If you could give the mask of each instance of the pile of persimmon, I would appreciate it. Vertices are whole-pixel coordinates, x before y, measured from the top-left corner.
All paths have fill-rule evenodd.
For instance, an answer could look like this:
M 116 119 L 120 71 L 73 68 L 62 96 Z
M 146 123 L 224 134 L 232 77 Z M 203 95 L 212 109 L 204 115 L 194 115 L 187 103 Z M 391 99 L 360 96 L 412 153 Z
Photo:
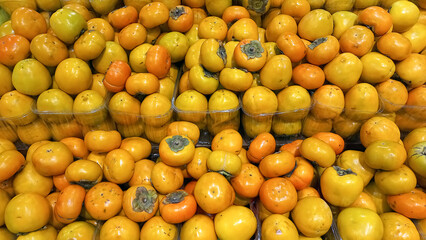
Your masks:
M 341 239 L 420 239 L 426 228 L 425 198 L 426 56 L 426 0 L 170 0 L 30 0 L 0 1 L 0 239 L 69 239 L 78 237 L 108 239 L 196 239 L 195 235 L 205 239 L 278 239 L 284 236 L 289 239 L 320 238 L 337 231 L 330 226 L 334 217 Z M 197 143 L 204 129 L 210 133 L 213 141 L 206 147 L 198 147 Z M 344 139 L 359 135 L 359 144 L 356 150 L 345 147 Z M 305 137 L 281 146 L 277 136 Z M 153 142 L 158 148 L 158 154 L 152 154 Z
M 17 234 L 25 236 L 39 236 L 46 240 L 98 236 L 102 239 L 114 239 L 118 236 L 124 236 L 128 239 L 156 239 L 166 233 L 166 239 L 196 239 L 202 237 L 209 239 L 250 239 L 257 233 L 264 240 L 275 239 L 283 234 L 289 239 L 297 239 L 301 237 L 318 238 L 332 233 L 331 226 L 334 218 L 337 223 L 337 230 L 343 239 L 349 238 L 393 239 L 398 236 L 406 236 L 410 239 L 420 239 L 420 234 L 424 229 L 426 214 L 424 189 L 426 181 L 425 164 L 426 128 L 418 128 L 408 134 L 402 142 L 395 123 L 383 117 L 376 117 L 367 121 L 361 128 L 362 140 L 365 150 L 349 150 L 341 136 L 330 132 L 319 132 L 308 138 L 293 141 L 278 147 L 276 140 L 270 133 L 261 133 L 244 148 L 242 134 L 232 129 L 223 130 L 214 137 L 210 148 L 196 147 L 200 132 L 195 124 L 188 122 L 174 122 L 167 128 L 167 136 L 159 143 L 158 156 L 152 159 L 152 147 L 149 141 L 140 137 L 123 138 L 118 131 L 89 131 L 83 139 L 71 137 L 56 141 L 40 141 L 31 145 L 25 156 L 18 151 L 13 143 L 5 139 L 0 140 L 0 215 L 0 235 L 6 239 L 13 238 Z M 418 221 L 418 229 L 411 220 Z
M 405 132 L 424 125 L 426 118 L 421 113 L 426 105 L 419 95 L 424 92 L 425 79 L 423 75 L 425 41 L 418 41 L 415 36 L 425 36 L 424 3 L 404 1 L 374 3 L 359 1 L 325 1 L 286 0 L 282 1 L 265 1 L 247 8 L 243 0 L 240 6 L 224 6 L 220 12 L 208 11 L 212 15 L 203 19 L 186 33 L 190 46 L 185 57 L 185 71 L 179 83 L 179 94 L 175 103 L 178 119 L 190 121 L 203 128 L 207 128 L 213 135 L 226 128 L 239 129 L 239 124 L 235 124 L 229 113 L 233 113 L 238 106 L 233 93 L 242 95 L 242 124 L 247 135 L 252 139 L 262 132 L 273 132 L 277 135 L 293 135 L 302 134 L 307 137 L 321 131 L 333 131 L 346 138 L 358 133 L 363 122 L 377 114 L 391 118 Z M 217 107 L 210 103 L 210 97 L 215 95 L 218 90 L 230 103 Z M 210 112 L 216 114 L 217 110 L 227 112 L 220 120 L 209 118 Z M 183 99 L 197 99 L 191 102 Z
M 349 1 L 319 0 L 238 1 L 233 4 L 230 0 L 170 1 L 125 1 L 115 0 L 105 3 L 99 0 L 44 1 L 24 0 L 17 3 L 2 1 L 0 5 L 6 17 L 0 21 L 0 73 L 3 80 L 0 96 L 10 96 L 0 100 L 0 116 L 10 120 L 1 125 L 1 134 L 14 142 L 18 139 L 27 144 L 42 140 L 80 137 L 90 130 L 97 129 L 109 130 L 116 129 L 124 136 L 142 136 L 158 144 L 165 136 L 164 131 L 173 120 L 170 113 L 175 109 L 178 120 L 190 121 L 214 135 L 227 128 L 239 129 L 241 111 L 242 125 L 247 135 L 252 138 L 263 132 L 271 132 L 281 136 L 303 134 L 306 138 L 320 131 L 333 131 L 345 138 L 357 134 L 362 123 L 377 114 L 391 118 L 405 132 L 424 126 L 426 118 L 423 111 L 426 105 L 422 97 L 425 91 L 425 1 Z M 182 64 L 184 70 L 173 105 L 172 100 L 178 68 Z M 23 101 L 22 108 L 10 109 L 11 102 Z M 38 132 L 37 136 L 26 134 L 31 131 Z M 27 117 L 33 121 L 19 119 Z M 92 114 L 90 118 L 83 117 Z

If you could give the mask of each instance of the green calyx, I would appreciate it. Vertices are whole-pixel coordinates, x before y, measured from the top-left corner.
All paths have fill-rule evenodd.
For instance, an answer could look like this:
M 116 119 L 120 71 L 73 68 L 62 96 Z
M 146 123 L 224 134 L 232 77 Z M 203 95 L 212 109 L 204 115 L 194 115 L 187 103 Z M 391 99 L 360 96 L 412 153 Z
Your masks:
M 344 176 L 350 174 L 351 174 L 358 175 L 349 168 L 347 169 L 346 170 L 338 166 L 333 166 L 333 167 L 336 171 L 339 176 Z
M 218 74 L 213 72 L 208 71 L 207 69 L 203 67 L 203 72 L 205 77 L 209 78 L 213 78 L 218 79 Z
M 247 8 L 259 14 L 263 14 L 267 11 L 266 7 L 267 7 L 269 0 L 248 0 L 248 4 Z
M 249 43 L 241 45 L 241 51 L 245 54 L 247 55 L 248 59 L 251 59 L 258 58 L 262 57 L 262 53 L 265 51 L 262 46 L 259 40 L 253 40 L 249 42 Z
M 152 213 L 158 196 L 155 190 L 148 190 L 144 187 L 137 187 L 136 191 L 136 195 L 132 202 L 132 207 L 135 212 L 143 212 Z
M 185 8 L 181 6 L 178 6 L 176 7 L 172 9 L 171 9 L 169 14 L 170 16 L 173 20 L 177 20 L 180 16 L 186 13 L 185 10 Z
M 216 54 L 223 60 L 224 64 L 225 65 L 226 65 L 227 59 L 226 49 L 225 49 L 224 45 L 220 40 L 219 42 L 219 47 Z
M 98 181 L 82 180 L 78 181 L 73 181 L 70 183 L 75 184 L 76 184 L 81 186 L 86 189 L 90 189 L 91 188 L 98 183 Z
M 176 135 L 175 135 L 170 138 L 166 139 L 166 142 L 171 150 L 174 152 L 178 152 L 182 150 L 189 144 L 189 140 L 188 139 L 183 137 L 184 136 Z
M 308 47 L 312 50 L 316 47 L 323 43 L 327 41 L 329 39 L 326 37 L 322 37 L 324 38 L 319 38 L 313 41 Z
M 164 204 L 176 204 L 182 202 L 187 195 L 188 197 L 188 193 L 185 191 L 177 191 L 167 194 L 163 201 Z

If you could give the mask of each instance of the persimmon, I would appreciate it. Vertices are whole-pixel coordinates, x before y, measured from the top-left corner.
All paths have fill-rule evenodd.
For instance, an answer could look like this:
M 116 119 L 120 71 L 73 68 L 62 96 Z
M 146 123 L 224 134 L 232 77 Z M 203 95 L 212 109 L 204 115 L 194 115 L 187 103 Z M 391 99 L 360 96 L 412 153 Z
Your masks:
M 264 132 L 255 137 L 251 143 L 250 144 L 247 153 L 247 157 L 250 161 L 254 163 L 258 163 L 264 158 L 268 155 L 271 154 L 275 151 L 276 145 L 276 141 L 273 135 L 269 133 L 265 132 Z
M 108 19 L 111 25 L 116 28 L 121 29 L 128 25 L 132 23 L 136 23 L 138 20 L 138 12 L 136 8 L 132 6 L 124 6 L 124 7 L 117 9 L 113 11 L 108 14 Z
M 166 77 L 168 72 L 169 72 L 171 65 L 171 56 L 167 49 L 164 47 L 160 45 L 155 45 L 150 48 L 149 49 L 146 54 L 146 63 L 145 61 L 146 68 L 148 72 L 153 74 L 159 78 L 163 78 Z
M 105 75 L 103 83 L 107 89 L 108 90 L 112 92 L 118 92 L 124 89 L 125 84 L 128 78 L 130 77 L 131 73 L 131 69 L 128 63 L 124 61 L 118 60 L 116 60 L 111 63 Z

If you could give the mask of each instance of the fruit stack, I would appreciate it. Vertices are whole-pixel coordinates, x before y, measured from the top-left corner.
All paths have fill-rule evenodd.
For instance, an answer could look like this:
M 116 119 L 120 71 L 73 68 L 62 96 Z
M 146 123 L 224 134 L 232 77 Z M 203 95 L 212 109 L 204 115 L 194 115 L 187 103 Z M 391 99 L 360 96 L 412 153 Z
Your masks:
M 425 239 L 426 219 L 426 8 L 426 0 L 69 0 L 0 0 L 0 239 L 118 239 L 264 239 Z

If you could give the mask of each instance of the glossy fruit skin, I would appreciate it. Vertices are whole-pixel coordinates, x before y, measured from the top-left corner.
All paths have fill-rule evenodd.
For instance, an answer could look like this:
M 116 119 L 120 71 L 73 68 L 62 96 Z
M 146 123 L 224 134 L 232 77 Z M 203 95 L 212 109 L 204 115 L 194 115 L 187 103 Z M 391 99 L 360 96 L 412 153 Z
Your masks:
M 351 27 L 346 31 L 342 35 L 339 40 L 340 46 L 342 52 L 350 52 L 359 57 L 360 57 L 371 51 L 374 44 L 374 36 L 373 32 L 368 29 L 369 28 L 362 26 L 356 25 Z
M 328 11 L 321 9 L 315 9 L 310 12 L 303 17 L 300 21 L 298 25 L 298 35 L 302 38 L 310 41 L 314 41 L 316 39 L 327 36 L 332 34 L 333 30 L 333 20 L 331 15 Z
M 190 174 L 192 178 L 197 179 L 199 179 L 203 174 L 207 173 L 208 169 L 207 168 L 207 160 L 212 151 L 208 148 L 204 147 L 196 147 L 195 150 L 193 159 L 188 163 L 186 167 L 186 171 Z
M 397 61 L 401 61 L 408 57 L 410 54 L 412 50 L 412 45 L 409 39 L 402 35 L 398 33 L 394 32 L 389 32 L 391 33 L 387 33 L 380 38 L 377 42 L 377 46 L 379 51 L 384 54 L 388 56 L 392 59 Z
M 162 78 L 166 76 L 170 68 L 171 64 L 171 57 L 169 51 L 164 47 L 160 45 L 155 45 L 150 48 L 149 49 L 146 54 L 146 65 L 147 71 L 155 75 L 159 78 Z
M 187 6 L 181 5 L 177 5 L 179 6 L 176 6 L 170 10 L 170 16 L 167 23 L 171 31 L 186 32 L 190 30 L 190 29 L 193 25 L 194 18 L 194 14 L 191 8 Z
M 259 163 L 262 159 L 268 155 L 273 153 L 275 151 L 276 143 L 275 139 L 272 134 L 268 133 L 265 132 L 258 135 L 257 135 L 255 139 L 251 142 L 247 151 L 247 157 L 251 162 L 255 163 Z
M 128 182 L 132 177 L 134 172 L 135 160 L 130 153 L 123 149 L 115 149 L 107 153 L 104 161 L 104 165 L 103 170 L 105 178 L 109 181 L 114 183 L 121 184 Z
M 307 59 L 309 63 L 316 65 L 321 65 L 326 64 L 335 58 L 339 53 L 339 49 L 340 47 L 339 42 L 337 38 L 331 35 L 328 35 L 328 36 L 317 39 L 315 39 L 312 43 L 307 46 L 307 50 L 306 59 Z
M 407 165 L 402 165 L 401 167 L 395 170 L 391 171 L 380 171 L 376 172 L 375 176 L 375 180 L 376 184 L 383 193 L 387 195 L 394 195 L 406 193 L 414 189 L 416 186 L 417 181 L 414 173 Z
M 319 138 L 321 140 L 325 142 L 331 146 L 337 155 L 341 153 L 344 149 L 345 147 L 345 143 L 343 138 L 337 134 L 329 132 L 320 132 L 318 133 L 313 135 L 313 137 Z
M 249 39 L 257 39 L 259 35 L 259 31 L 255 21 L 250 18 L 242 18 L 233 23 L 232 25 L 229 29 L 227 35 L 227 41 Z
M 318 237 L 324 235 L 328 231 L 331 226 L 333 217 L 331 210 L 327 203 L 323 199 L 316 197 L 307 197 L 299 200 L 294 209 L 292 210 L 291 215 L 294 222 L 297 227 L 305 236 L 312 237 Z
M 396 64 L 396 73 L 401 77 L 403 82 L 409 85 L 410 88 L 420 88 L 424 87 L 424 83 L 426 82 L 426 77 L 420 73 L 423 72 L 423 67 L 416 68 L 413 66 L 422 66 L 422 64 L 426 62 L 426 56 L 424 55 L 412 53 L 406 58 L 402 61 Z M 411 105 L 408 102 L 407 105 Z
M 268 155 L 264 158 L 262 160 L 259 165 L 259 169 L 263 176 L 269 178 L 282 176 L 289 173 L 295 168 L 295 164 L 296 162 L 294 157 L 290 152 L 286 151 L 281 151 L 283 152 L 279 152 L 272 154 Z
M 293 82 L 294 82 L 299 85 L 306 89 L 313 90 L 311 89 L 316 89 L 320 87 L 324 84 L 325 80 L 325 72 L 319 67 L 311 64 L 305 63 L 306 64 L 301 64 L 293 68 L 292 77 Z
M 105 75 L 103 83 L 108 90 L 112 92 L 118 92 L 124 89 L 125 84 L 128 78 L 130 77 L 131 73 L 131 69 L 128 63 L 127 62 L 118 60 L 119 61 L 113 61 L 108 68 L 108 69 Z
M 33 155 L 32 163 L 33 163 L 35 168 L 41 175 L 46 176 L 53 176 L 63 174 L 70 163 L 71 164 L 73 161 L 73 156 L 71 152 L 65 144 L 60 142 L 50 142 L 43 145 L 36 149 Z
M 1 189 L 0 192 L 0 215 L 1 213 L 0 221 L 0 225 L 3 226 L 5 224 L 4 219 L 4 213 L 7 205 L 11 198 L 5 190 Z
M 10 178 L 23 167 L 24 167 L 25 162 L 25 158 L 19 151 L 15 150 L 11 149 L 13 150 L 7 150 L 0 153 L 0 181 L 2 181 L 6 180 Z
M 155 216 L 149 220 L 143 225 L 141 230 L 140 233 L 140 240 L 149 240 L 153 239 L 164 240 L 174 240 L 178 239 L 178 230 L 176 226 L 176 225 L 165 222 L 163 218 L 160 216 Z
M 27 39 L 22 36 L 14 34 L 10 34 L 0 38 L 0 63 L 10 67 L 14 66 L 18 62 L 28 57 L 30 50 L 30 43 Z
M 398 32 L 403 32 L 409 30 L 417 21 L 419 17 L 419 9 L 414 3 L 407 1 L 408 2 L 403 1 L 405 2 L 394 2 L 391 6 L 389 10 L 389 14 L 391 15 L 392 19 L 393 27 L 393 31 Z
M 106 220 L 118 214 L 122 207 L 123 192 L 120 187 L 116 184 L 109 182 L 102 182 L 97 184 L 89 190 L 86 194 L 84 204 L 86 209 L 93 218 L 99 220 Z
M 184 179 L 183 174 L 181 169 L 177 167 L 172 167 L 167 165 L 163 162 L 159 162 L 154 165 L 151 174 L 151 180 L 152 184 L 155 188 L 160 194 L 167 194 L 174 191 L 178 189 L 183 185 Z
M 200 48 L 200 62 L 203 66 L 206 69 L 211 72 L 218 72 L 224 68 L 226 64 L 226 52 L 224 46 L 224 44 L 215 39 L 211 38 L 204 40 Z
M 68 50 L 66 45 L 60 40 L 55 36 L 51 34 L 39 34 L 32 39 L 30 46 L 31 53 L 33 54 L 36 59 L 46 66 L 57 66 L 58 64 L 69 56 Z
M 57 238 L 57 240 L 78 239 L 82 239 L 86 240 L 92 239 L 95 235 L 95 226 L 87 222 L 83 221 L 78 221 L 71 223 L 62 228 L 58 233 Z
M 377 52 L 369 52 L 360 58 L 363 65 L 363 68 L 361 76 L 361 80 L 367 83 L 373 84 L 377 84 L 385 81 L 392 77 L 395 71 L 395 64 L 391 59 L 384 55 Z
M 377 91 L 371 84 L 365 83 L 358 83 L 351 88 L 345 95 L 345 110 L 346 108 L 345 114 L 348 118 L 356 121 L 360 121 L 368 119 L 374 116 L 377 112 L 379 108 L 380 100 Z
M 261 189 L 260 187 L 259 195 L 261 202 L 264 204 L 265 208 L 274 213 L 282 214 L 291 211 L 295 206 L 297 202 L 297 193 L 295 188 L 292 183 L 288 180 L 282 177 L 273 178 L 269 179 L 263 183 Z
M 303 157 L 309 160 L 318 163 L 320 166 L 325 167 L 329 167 L 335 162 L 336 156 L 335 152 L 332 147 L 323 141 L 319 139 L 314 137 L 310 137 L 310 138 L 305 139 L 302 143 L 300 147 L 300 152 Z
M 65 92 L 71 95 L 75 95 L 80 93 L 87 89 L 91 86 L 92 82 L 92 75 L 91 70 L 88 64 L 84 61 L 80 59 L 76 58 L 68 58 L 61 62 L 58 66 L 55 71 L 55 80 L 59 88 Z
M 424 219 L 426 216 L 426 193 L 420 188 L 416 188 L 407 193 L 396 195 L 387 195 L 387 201 L 392 209 L 397 212 L 409 218 L 416 219 Z
M 175 224 L 184 222 L 190 219 L 196 213 L 197 207 L 197 203 L 193 195 L 189 194 L 183 190 L 178 190 L 168 194 L 160 200 L 159 207 L 160 213 L 163 218 L 166 222 Z
M 366 164 L 371 167 L 376 169 L 389 170 L 395 170 L 399 168 L 405 162 L 407 155 L 404 147 L 399 143 L 391 141 L 386 140 L 380 141 L 380 140 L 374 142 L 367 147 L 365 151 L 366 160 Z
M 214 224 L 213 220 L 209 217 L 205 215 L 200 214 L 196 214 L 190 219 L 184 223 L 181 229 L 180 234 L 180 238 L 183 240 L 190 240 L 196 238 L 206 240 L 216 240 L 217 238 L 214 228 Z
M 139 22 L 147 28 L 153 28 L 167 22 L 167 21 L 169 17 L 168 15 L 169 11 L 167 7 L 164 3 L 160 2 L 155 2 L 147 4 L 143 7 L 139 13 Z
M 319 120 L 326 119 L 334 119 L 343 112 L 345 102 L 344 99 L 344 94 L 341 88 L 339 86 L 326 84 L 322 86 L 316 90 L 312 97 L 313 102 L 312 107 L 311 114 Z
M 363 179 L 364 185 L 365 186 L 367 185 L 374 176 L 376 170 L 368 166 L 365 162 L 365 154 L 361 151 L 351 150 L 347 150 L 342 153 L 339 156 L 336 162 L 337 166 L 338 166 L 345 169 L 350 169 L 353 171 Z
M 400 138 L 400 131 L 397 125 L 392 121 L 383 117 L 373 117 L 362 124 L 360 131 L 360 137 L 362 145 L 366 147 L 373 142 L 380 140 L 389 140 L 393 141 L 398 142 Z
M 211 214 L 220 212 L 231 206 L 235 198 L 235 192 L 232 187 L 226 179 L 226 178 L 218 173 L 212 172 L 208 172 L 200 177 L 197 182 L 195 186 L 194 192 L 194 196 L 197 201 L 198 205 L 206 212 Z
M 331 204 L 337 206 L 343 207 L 347 207 L 351 205 L 359 196 L 363 189 L 364 183 L 361 177 L 356 174 L 350 170 L 346 170 L 336 166 L 332 167 L 328 167 L 322 174 L 320 180 L 321 191 L 325 199 Z
M 132 221 L 126 217 L 124 216 L 116 216 L 107 220 L 103 225 L 100 231 L 100 239 L 111 240 L 123 237 L 121 238 L 132 240 L 137 240 L 139 239 L 139 235 L 140 229 L 138 224 Z
M 49 72 L 45 66 L 38 61 L 34 59 L 25 59 L 18 62 L 15 66 L 12 75 L 12 83 L 16 90 L 24 94 L 33 96 L 38 95 L 49 88 L 52 83 L 52 80 Z
M 395 238 L 402 239 L 407 239 L 420 240 L 420 236 L 418 231 L 412 221 L 406 217 L 400 214 L 392 212 L 380 214 L 380 217 L 383 223 L 384 227 L 384 231 L 383 240 L 397 239 Z
M 209 156 L 207 159 L 207 168 L 211 171 L 215 171 L 220 173 L 226 176 L 236 176 L 240 173 L 242 162 L 241 164 L 241 159 L 234 153 L 221 150 L 214 150 Z
M 16 239 L 19 240 L 55 240 L 57 236 L 57 229 L 50 225 L 46 225 L 46 227 L 36 231 L 30 233 L 26 235 L 20 236 Z
M 172 117 L 172 110 L 171 112 L 172 105 L 171 101 L 165 96 L 159 93 L 154 93 L 147 96 L 142 102 L 140 106 L 140 111 L 144 121 L 147 126 L 151 126 L 158 127 L 163 126 L 170 122 L 170 120 Z
M 295 158 L 296 162 L 296 165 L 293 171 L 288 175 L 287 174 L 287 179 L 293 184 L 296 189 L 297 190 L 301 190 L 305 188 L 310 186 L 314 177 L 314 169 L 310 162 L 305 159 L 301 157 L 297 157 Z
M 382 105 L 385 112 L 395 112 L 399 110 L 404 106 L 408 99 L 408 91 L 402 82 L 390 79 L 389 79 L 375 86 L 380 97 L 382 101 Z
M 41 14 L 34 10 L 26 7 L 22 7 L 14 10 L 11 16 L 11 23 L 15 33 L 25 37 L 30 41 L 39 34 L 46 33 L 47 29 L 47 25 L 45 20 Z
M 257 40 L 243 39 L 245 40 L 240 41 L 236 47 L 234 51 L 234 57 L 237 65 L 248 70 L 248 71 L 253 72 L 260 70 L 265 64 L 267 59 L 267 53 L 263 44 Z
M 49 221 L 49 225 L 51 225 L 57 229 L 62 229 L 65 225 L 57 220 L 57 219 L 53 213 L 58 197 L 60 193 L 61 192 L 53 192 L 45 197 L 48 201 L 51 207 L 52 214 L 51 215 Z
M 240 174 L 235 177 L 231 179 L 231 183 L 236 193 L 244 197 L 251 198 L 257 197 L 261 186 L 265 180 L 259 170 L 255 165 L 248 163 L 243 163 Z
M 118 39 L 123 48 L 127 50 L 131 50 L 142 44 L 146 41 L 147 35 L 147 31 L 143 25 L 139 23 L 132 23 L 121 30 L 118 36 Z
M 77 39 L 79 35 L 82 30 L 87 29 L 87 24 L 83 16 L 76 12 L 69 9 L 63 8 L 58 10 L 51 16 L 50 21 L 50 25 L 53 31 L 57 36 L 61 40 L 66 44 L 70 44 L 74 43 Z
M 123 29 L 125 27 L 130 24 L 135 23 L 138 21 L 138 12 L 136 8 L 132 6 L 125 6 L 123 7 L 115 10 L 109 13 L 108 14 L 108 19 L 112 26 L 119 29 Z
M 203 38 L 207 39 L 210 38 L 214 38 L 218 40 L 225 40 L 228 29 L 227 24 L 221 18 L 214 16 L 209 16 L 205 18 L 199 23 L 198 32 L 198 37 L 202 39 Z
M 119 43 L 112 41 L 107 41 L 104 49 L 100 55 L 92 61 L 92 65 L 97 72 L 104 74 L 107 72 L 108 68 L 112 61 L 119 60 L 123 61 L 128 62 L 128 58 L 127 54 L 124 49 Z
M 297 229 L 293 222 L 289 218 L 284 216 L 280 214 L 272 214 L 264 219 L 261 232 L 262 236 L 265 240 L 282 240 L 286 239 L 291 240 L 295 240 L 299 239 L 299 234 Z
M 56 218 L 59 222 L 67 224 L 75 221 L 80 214 L 85 197 L 86 192 L 84 188 L 78 185 L 72 184 L 63 189 L 58 197 L 57 201 L 54 208 L 54 213 Z
M 380 7 L 376 6 L 371 6 L 361 11 L 359 15 L 359 21 L 371 27 L 372 27 L 373 30 L 376 36 L 381 36 L 385 34 L 391 29 L 392 25 L 392 16 L 384 9 Z
M 340 212 L 337 218 L 337 225 L 339 232 L 343 239 L 355 239 L 359 238 L 368 239 L 381 239 L 384 233 L 383 224 L 378 214 L 368 209 L 358 208 L 354 208 L 350 207 L 345 209 Z
M 194 89 L 205 95 L 209 95 L 215 92 L 217 89 L 219 85 L 219 81 L 218 76 L 216 73 L 210 72 L 200 65 L 195 65 L 189 70 L 189 74 L 188 77 L 189 83 L 192 87 Z
M 219 213 L 215 216 L 214 220 L 215 230 L 217 234 L 220 239 L 234 239 L 237 237 L 240 239 L 250 239 L 255 232 L 257 225 L 257 221 L 253 213 L 249 208 L 241 206 L 230 206 L 230 207 Z
M 286 87 L 290 81 L 292 73 L 291 68 L 291 63 L 290 58 L 284 55 L 275 55 L 268 60 L 262 68 L 260 72 L 260 80 L 263 86 L 265 86 L 273 90 L 280 90 Z
M 120 147 L 121 143 L 121 136 L 119 132 L 117 131 L 108 131 L 99 130 L 95 131 L 91 131 L 86 134 L 84 138 L 84 140 L 85 144 L 89 151 L 95 152 L 106 153 L 111 151 Z
M 9 231 L 13 233 L 26 232 L 30 232 L 39 229 L 48 223 L 50 216 L 51 212 L 49 203 L 44 197 L 38 194 L 34 193 L 24 193 L 18 195 L 11 199 L 6 207 L 5 212 L 5 224 Z
M 138 184 L 140 185 L 135 185 L 131 187 L 124 192 L 123 201 L 123 208 L 124 212 L 129 219 L 135 222 L 144 222 L 154 216 L 158 209 L 158 197 L 157 193 L 154 188 L 150 185 L 144 184 Z
M 424 153 L 425 148 L 426 144 L 426 141 L 422 141 L 413 145 L 408 151 L 408 160 L 407 158 L 408 166 L 417 174 L 418 174 L 423 177 L 426 177 L 426 173 L 424 164 L 426 155 Z
M 91 188 L 93 186 L 101 181 L 103 176 L 102 168 L 96 163 L 92 161 L 88 160 L 80 159 L 82 160 L 77 160 L 70 164 L 67 168 L 65 172 L 66 179 L 70 182 L 78 184 L 82 186 L 87 189 Z
M 324 69 L 325 78 L 330 82 L 341 88 L 341 89 L 345 91 L 349 89 L 355 85 L 358 81 L 362 73 L 363 65 L 359 58 L 355 55 L 347 52 L 348 53 L 343 53 L 338 55 L 325 66 Z

